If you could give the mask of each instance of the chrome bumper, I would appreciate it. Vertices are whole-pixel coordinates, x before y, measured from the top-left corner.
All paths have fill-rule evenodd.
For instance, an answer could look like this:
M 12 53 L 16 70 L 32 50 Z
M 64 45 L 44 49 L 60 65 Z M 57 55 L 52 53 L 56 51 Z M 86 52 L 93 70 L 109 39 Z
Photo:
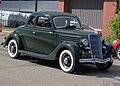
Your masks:
M 95 59 L 91 58 L 89 59 L 79 59 L 79 62 L 82 63 L 91 63 L 89 62 L 93 63 L 97 63 L 95 62 L 100 63 L 105 63 L 111 61 L 113 61 L 112 58 L 101 59 L 93 58 Z

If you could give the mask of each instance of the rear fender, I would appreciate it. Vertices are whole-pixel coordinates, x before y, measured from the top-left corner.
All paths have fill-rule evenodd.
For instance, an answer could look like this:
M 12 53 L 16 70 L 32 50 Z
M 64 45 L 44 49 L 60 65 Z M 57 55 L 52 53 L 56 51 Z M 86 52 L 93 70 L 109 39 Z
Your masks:
M 8 46 L 9 41 L 13 39 L 15 39 L 18 45 L 18 49 L 23 49 L 23 46 L 20 34 L 16 33 L 17 32 L 12 32 L 6 39 L 4 43 L 3 44 L 4 47 Z

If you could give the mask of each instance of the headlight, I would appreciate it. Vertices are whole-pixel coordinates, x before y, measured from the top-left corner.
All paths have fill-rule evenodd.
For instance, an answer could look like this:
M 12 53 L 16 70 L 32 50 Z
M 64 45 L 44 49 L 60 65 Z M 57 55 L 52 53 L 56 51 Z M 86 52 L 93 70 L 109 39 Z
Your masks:
M 88 40 L 85 38 L 86 39 L 82 39 L 82 44 L 85 46 L 89 45 L 88 44 Z
M 103 40 L 104 45 L 110 45 L 110 42 L 106 39 Z

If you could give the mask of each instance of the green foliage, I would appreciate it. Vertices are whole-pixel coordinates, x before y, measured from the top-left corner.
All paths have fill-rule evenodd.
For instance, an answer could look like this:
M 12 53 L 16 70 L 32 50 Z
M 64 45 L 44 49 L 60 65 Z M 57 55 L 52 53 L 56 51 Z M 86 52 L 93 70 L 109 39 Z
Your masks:
M 111 21 L 110 20 L 109 26 L 111 30 L 111 34 L 109 38 L 110 38 L 111 41 L 118 39 L 120 39 L 120 10 L 117 15 L 116 13 L 115 19 L 114 17 Z
M 111 45 L 115 39 L 111 36 L 103 36 L 102 38 L 103 40 L 106 39 L 110 42 Z

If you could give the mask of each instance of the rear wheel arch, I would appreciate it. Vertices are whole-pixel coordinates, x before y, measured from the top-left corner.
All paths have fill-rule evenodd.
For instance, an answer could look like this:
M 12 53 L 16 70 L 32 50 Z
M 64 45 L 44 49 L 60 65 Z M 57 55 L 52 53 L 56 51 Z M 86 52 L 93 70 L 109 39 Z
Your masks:
M 15 36 L 13 35 L 9 37 L 8 38 L 6 42 L 5 46 L 9 46 L 8 45 L 10 41 L 10 40 L 15 39 L 18 45 L 18 49 L 23 49 L 24 48 L 23 43 L 21 38 L 18 34 Z
M 8 45 L 10 41 L 10 40 L 15 39 L 13 37 L 9 37 L 6 42 L 5 46 L 9 46 Z

